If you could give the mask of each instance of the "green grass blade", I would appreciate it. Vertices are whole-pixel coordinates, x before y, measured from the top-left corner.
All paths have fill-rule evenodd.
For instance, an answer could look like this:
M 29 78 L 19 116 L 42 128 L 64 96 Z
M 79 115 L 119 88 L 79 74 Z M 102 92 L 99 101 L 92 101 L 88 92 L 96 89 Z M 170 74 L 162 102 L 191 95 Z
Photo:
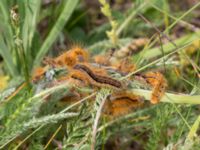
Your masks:
M 19 7 L 20 25 L 20 39 L 22 39 L 23 43 L 23 48 L 26 59 L 26 63 L 28 67 L 26 68 L 31 68 L 32 62 L 33 64 L 32 52 L 34 52 L 32 48 L 32 43 L 35 32 L 37 28 L 36 26 L 37 24 L 37 20 L 40 9 L 41 1 L 39 0 L 32 1 L 24 0 L 25 1 L 18 0 L 17 2 Z
M 0 8 L 2 13 L 1 16 L 2 14 L 6 21 L 7 20 L 9 19 L 9 15 L 7 9 L 8 11 L 8 8 L 5 0 L 1 0 L 0 3 Z
M 171 29 L 180 21 L 186 16 L 193 11 L 195 11 L 193 10 L 200 6 L 200 2 L 199 2 L 191 8 L 182 15 L 181 16 L 177 18 L 177 20 L 172 23 L 166 30 L 165 32 Z
M 182 15 L 180 17 L 176 18 L 174 22 L 165 29 L 162 33 L 166 33 L 170 31 L 178 22 L 182 22 L 182 19 L 185 17 L 200 5 L 200 2 L 198 3 L 191 8 Z M 158 38 L 156 38 L 152 43 L 152 44 L 149 45 L 148 48 L 152 47 L 153 43 L 158 40 Z M 153 56 L 148 56 L 149 53 L 150 54 L 148 50 L 148 54 L 145 54 L 147 57 L 151 57 Z M 199 32 L 196 33 L 200 38 L 199 33 Z M 153 5 L 151 3 L 148 5 Z M 165 12 L 166 14 L 168 13 L 166 12 Z M 152 50 L 151 53 L 152 55 Z M 187 40 L 186 38 L 185 40 Z M 163 49 L 165 49 L 164 47 Z
M 56 39 L 60 32 L 63 28 L 65 24 L 66 24 L 75 8 L 78 3 L 79 0 L 68 0 L 65 5 L 65 6 L 62 11 L 58 19 L 50 32 L 48 36 L 44 42 L 37 55 L 35 60 L 34 65 L 38 65 L 41 61 L 43 57 L 47 52 L 53 43 Z
M 40 9 L 41 2 L 40 0 L 37 0 L 33 1 L 19 1 L 19 3 L 24 3 L 20 5 L 23 5 L 25 8 L 25 19 L 23 20 L 22 35 L 23 42 L 24 48 L 27 54 L 29 51 L 27 50 L 30 50 L 34 34 L 34 33 L 36 29 L 37 17 L 39 13 Z
M 166 94 L 162 97 L 161 102 L 175 103 L 184 104 L 200 104 L 200 95 L 191 95 L 181 94 L 165 93 Z M 146 99 L 144 100 L 150 100 L 151 98 L 152 91 L 139 89 L 133 89 L 132 92 L 134 93 L 138 93 L 136 94 L 142 96 Z
M 196 32 L 196 33 L 186 35 L 174 41 L 174 44 L 175 42 L 177 46 L 180 47 L 183 45 L 188 44 L 186 43 L 191 43 L 191 45 L 193 41 L 200 39 L 200 32 Z M 141 54 L 144 59 L 151 59 L 162 55 L 162 52 L 160 51 L 160 47 L 155 47 L 157 48 L 153 48 L 151 49 L 145 50 L 138 54 Z M 174 50 L 174 46 L 170 43 L 165 44 L 163 45 L 163 49 L 165 54 L 173 51 Z
M 16 60 L 13 56 L 11 52 L 14 46 L 14 40 L 13 36 L 12 27 L 10 21 L 10 15 L 8 5 L 6 0 L 2 0 L 1 2 L 0 0 L 0 5 L 1 21 L 0 26 L 2 33 L 1 31 L 0 44 L 0 54 L 3 58 L 6 65 L 6 69 L 12 77 L 16 76 L 18 73 L 17 69 L 15 63 L 16 65 Z
M 135 16 L 142 8 L 145 8 L 143 7 L 147 4 L 145 3 L 144 3 L 141 5 L 137 8 L 136 7 L 136 11 L 135 8 L 131 13 L 123 22 L 119 27 L 116 32 L 117 35 L 119 36 L 123 30 L 124 29 L 125 29 Z
M 16 71 L 16 66 L 15 66 L 13 61 L 12 56 L 8 48 L 3 41 L 2 37 L 0 37 L 0 54 L 3 58 L 6 65 L 11 76 L 13 77 L 17 75 L 18 73 L 17 69 Z
M 168 17 L 176 21 L 176 20 L 180 22 L 179 23 L 185 26 L 193 31 L 195 30 L 199 30 L 198 29 L 195 25 L 190 24 L 190 23 L 185 21 L 181 19 L 182 20 L 178 20 L 178 18 L 169 13 L 162 9 L 161 9 L 157 6 L 151 3 L 149 4 L 156 10 L 164 14 L 164 15 L 168 15 L 166 16 Z

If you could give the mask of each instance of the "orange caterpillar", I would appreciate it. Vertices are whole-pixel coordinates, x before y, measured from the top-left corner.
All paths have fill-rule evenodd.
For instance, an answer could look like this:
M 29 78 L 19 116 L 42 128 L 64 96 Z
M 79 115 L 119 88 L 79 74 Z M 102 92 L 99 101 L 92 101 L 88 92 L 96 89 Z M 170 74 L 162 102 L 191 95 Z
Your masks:
M 70 68 L 72 67 L 79 62 L 87 62 L 89 58 L 89 56 L 86 50 L 83 49 L 77 46 L 75 47 L 74 47 L 68 51 L 57 57 L 53 59 L 52 58 L 48 58 L 45 60 L 47 64 L 53 65 L 55 67 L 62 67 L 66 66 Z
M 47 58 L 49 57 L 44 58 L 43 63 L 47 65 L 44 67 L 40 67 L 36 68 L 33 74 L 32 79 L 34 81 L 41 79 L 41 78 L 45 73 L 48 69 L 48 65 L 55 67 L 65 67 L 67 66 L 69 68 L 73 67 L 76 63 L 81 62 L 88 61 L 89 57 L 89 56 L 86 50 L 85 50 L 80 47 L 76 46 L 70 49 L 70 50 L 55 58 Z
M 123 91 L 117 91 L 113 93 L 109 96 L 104 108 L 104 113 L 113 116 L 119 116 L 127 113 L 136 108 L 140 107 L 143 103 L 143 98 L 132 93 L 127 91 L 121 90 Z
M 145 74 L 144 77 L 146 79 L 147 83 L 149 83 L 153 88 L 151 98 L 151 103 L 155 104 L 159 102 L 163 95 L 164 95 L 166 87 L 167 87 L 167 83 L 164 77 L 161 73 L 157 72 L 149 72 Z
M 39 80 L 43 77 L 45 73 L 48 69 L 48 66 L 44 66 L 46 67 L 39 67 L 34 70 L 32 77 L 32 81 L 35 82 Z

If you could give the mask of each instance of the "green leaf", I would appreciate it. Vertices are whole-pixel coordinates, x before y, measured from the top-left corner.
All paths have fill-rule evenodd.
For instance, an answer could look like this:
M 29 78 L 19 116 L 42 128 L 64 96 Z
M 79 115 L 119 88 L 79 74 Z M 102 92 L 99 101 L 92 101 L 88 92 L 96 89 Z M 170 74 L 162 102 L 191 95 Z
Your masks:
M 10 20 L 10 16 L 7 1 L 5 0 L 1 0 L 0 3 L 0 7 L 1 21 L 0 26 L 2 33 L 1 31 L 0 44 L 0 54 L 3 58 L 6 65 L 6 69 L 7 69 L 10 75 L 14 77 L 15 76 L 18 74 L 17 67 L 16 69 L 15 62 L 16 60 L 13 59 L 13 56 L 11 52 L 14 46 L 13 34 L 11 25 Z
M 34 34 L 36 29 L 37 21 L 37 17 L 39 13 L 40 9 L 41 2 L 40 0 L 30 1 L 25 0 L 23 1 L 18 1 L 18 3 L 24 7 L 24 11 L 20 12 L 25 14 L 20 14 L 20 16 L 24 16 L 24 20 L 21 21 L 23 21 L 22 28 L 22 38 L 24 47 L 26 54 L 31 54 L 30 49 L 31 51 L 32 42 Z
M 37 66 L 41 61 L 43 57 L 48 51 L 51 46 L 58 36 L 60 32 L 63 28 L 65 24 L 66 24 L 75 8 L 78 3 L 79 0 L 68 0 L 65 5 L 59 17 L 49 34 L 44 42 L 37 55 L 34 63 L 34 66 Z
M 11 55 L 10 51 L 3 41 L 3 39 L 4 38 L 0 37 L 0 54 L 3 58 L 10 74 L 10 75 L 14 77 L 14 75 L 15 77 L 18 73 L 12 59 L 12 55 Z
M 175 103 L 184 104 L 200 104 L 199 98 L 200 100 L 200 95 L 191 95 L 181 94 L 165 93 L 166 94 L 162 97 L 161 102 Z M 136 94 L 142 96 L 146 99 L 144 100 L 150 100 L 151 98 L 151 96 L 152 92 L 148 90 L 137 89 L 133 89 L 132 92 L 134 93 L 138 93 Z
M 180 38 L 175 40 L 174 43 L 179 47 L 180 47 L 189 43 L 193 44 L 191 43 L 194 41 L 200 39 L 200 32 L 195 32 L 197 33 L 188 34 Z M 162 56 L 162 50 L 161 52 L 160 47 L 155 47 L 157 48 L 147 49 L 139 53 L 139 55 L 143 55 L 141 56 L 146 59 L 150 59 L 160 56 Z M 163 50 L 165 54 L 169 53 L 173 51 L 174 51 L 174 44 L 173 46 L 170 42 L 163 45 Z

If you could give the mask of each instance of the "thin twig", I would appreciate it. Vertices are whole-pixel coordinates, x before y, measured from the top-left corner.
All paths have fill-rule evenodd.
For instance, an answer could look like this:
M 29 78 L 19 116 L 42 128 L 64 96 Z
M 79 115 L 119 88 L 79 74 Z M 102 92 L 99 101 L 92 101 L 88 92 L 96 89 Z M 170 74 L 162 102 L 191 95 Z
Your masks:
M 179 24 L 184 27 L 186 27 L 190 30 L 194 32 L 195 32 L 200 29 L 194 25 L 187 22 L 183 20 L 179 20 Z M 168 13 L 162 9 L 159 8 L 159 7 L 152 3 L 147 3 L 150 5 L 154 8 L 162 13 L 167 14 L 167 16 L 175 20 L 177 20 L 179 19 L 174 16 Z
M 161 51 L 163 55 L 164 56 L 165 56 L 165 53 L 164 52 L 162 40 L 160 34 L 159 35 L 159 39 L 160 43 Z M 165 59 L 163 56 L 163 60 L 164 70 L 166 74 L 166 67 L 165 63 Z
M 157 32 L 168 40 L 169 42 L 173 44 L 176 49 L 177 47 L 177 46 L 173 41 L 172 39 L 167 36 L 167 35 L 162 32 L 151 22 L 141 14 L 138 14 L 138 16 L 142 18 L 145 22 L 151 25 L 156 31 Z
M 96 95 L 97 92 L 95 92 L 93 93 L 79 101 L 71 105 L 65 109 L 60 112 L 61 113 L 63 113 L 77 105 L 80 104 L 90 98 Z
M 13 149 L 16 150 L 28 139 L 34 134 L 42 128 L 44 126 L 41 126 L 35 130 L 30 134 L 23 140 Z M 4 146 L 0 147 L 0 149 L 4 147 L 5 145 L 4 143 Z M 15 136 L 15 138 L 16 138 L 16 137 Z M 6 145 L 7 145 L 7 144 L 6 143 Z
M 117 36 L 119 36 L 125 27 L 131 22 L 133 18 L 139 10 L 140 10 L 147 4 L 145 3 L 144 3 L 135 9 L 133 9 L 134 11 L 128 16 L 127 17 L 124 21 L 119 27 L 116 32 Z
M 57 134 L 59 132 L 62 127 L 62 125 L 60 125 L 52 136 L 47 143 L 44 148 L 44 150 L 46 150 L 49 145 Z
M 96 138 L 97 129 L 99 120 L 101 115 L 102 110 L 106 100 L 106 96 L 101 102 L 100 106 L 96 114 L 96 118 L 95 118 L 93 127 L 92 136 L 91 150 L 95 150 Z
M 185 48 L 191 44 L 192 43 L 188 43 L 180 47 L 168 54 L 152 62 L 147 65 L 140 68 L 133 72 L 132 72 L 125 76 L 120 78 L 120 80 L 123 80 L 141 71 L 147 68 L 148 67 L 153 65 L 154 64 L 155 64 L 160 61 L 164 58 L 168 57 L 172 55 Z

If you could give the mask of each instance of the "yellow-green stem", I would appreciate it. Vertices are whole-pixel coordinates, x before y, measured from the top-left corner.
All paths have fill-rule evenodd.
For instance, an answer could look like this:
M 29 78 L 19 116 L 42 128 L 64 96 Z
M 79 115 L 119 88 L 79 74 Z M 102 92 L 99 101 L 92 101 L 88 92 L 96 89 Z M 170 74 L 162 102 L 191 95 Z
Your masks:
M 169 93 L 165 93 L 165 94 L 160 101 L 163 102 L 175 103 L 184 104 L 200 104 L 200 95 L 193 95 L 179 94 Z M 134 89 L 131 91 L 135 94 L 142 96 L 147 100 L 150 100 L 151 98 L 152 91 L 140 89 Z

